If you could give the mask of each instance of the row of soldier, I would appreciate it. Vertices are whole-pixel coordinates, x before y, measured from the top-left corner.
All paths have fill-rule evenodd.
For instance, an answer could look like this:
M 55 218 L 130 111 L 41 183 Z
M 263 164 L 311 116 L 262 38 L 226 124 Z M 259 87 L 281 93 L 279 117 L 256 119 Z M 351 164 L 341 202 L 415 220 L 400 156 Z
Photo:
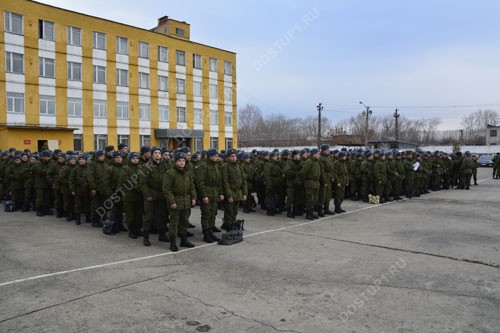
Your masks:
M 258 204 L 271 216 L 286 211 L 289 218 L 306 214 L 307 220 L 343 212 L 342 204 L 346 195 L 353 200 L 367 201 L 370 194 L 380 196 L 380 202 L 399 200 L 403 194 L 409 198 L 441 189 L 457 188 L 469 189 L 471 177 L 475 177 L 477 165 L 470 153 L 450 155 L 441 152 L 429 153 L 413 153 L 399 152 L 330 150 L 328 145 L 312 149 L 244 153 L 232 150 L 219 153 L 214 149 L 191 155 L 188 147 L 174 151 L 158 147 L 142 147 L 140 153 L 128 153 L 128 147 L 121 144 L 115 152 L 113 145 L 92 154 L 79 154 L 44 151 L 39 156 L 28 151 L 19 152 L 14 149 L 3 152 L 0 162 L 0 195 L 3 199 L 6 192 L 11 193 L 16 208 L 25 211 L 35 209 L 38 216 L 52 215 L 51 207 L 55 208 L 57 217 L 80 224 L 82 216 L 95 227 L 102 227 L 105 220 L 115 221 L 109 234 L 128 230 L 130 238 L 143 237 L 143 245 L 150 246 L 149 234 L 157 231 L 159 241 L 171 242 L 171 250 L 177 250 L 175 237 L 180 237 L 182 246 L 194 246 L 188 241 L 191 209 L 197 203 L 201 209 L 201 221 L 204 242 L 219 241 L 214 232 L 221 231 L 214 225 L 218 208 L 224 208 L 223 229 L 231 230 L 241 204 L 246 213 L 253 212 L 257 204 L 253 194 L 257 195 Z M 329 208 L 333 198 L 334 209 Z M 124 214 L 127 227 L 123 222 Z

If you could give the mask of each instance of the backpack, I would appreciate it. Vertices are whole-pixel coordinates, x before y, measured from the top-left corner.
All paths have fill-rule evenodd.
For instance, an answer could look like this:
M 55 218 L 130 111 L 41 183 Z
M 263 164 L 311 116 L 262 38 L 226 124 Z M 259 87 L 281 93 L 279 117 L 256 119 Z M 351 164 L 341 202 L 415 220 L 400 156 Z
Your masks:
M 237 220 L 233 225 L 231 230 L 224 234 L 222 234 L 221 239 L 218 244 L 221 245 L 230 245 L 241 242 L 243 241 L 244 221 L 245 220 Z
M 107 217 L 105 221 L 103 223 L 103 233 L 107 235 L 114 235 L 118 232 L 116 232 L 117 226 L 116 220 L 112 217 Z
M 9 200 L 4 202 L 4 208 L 5 212 L 14 212 L 15 210 L 15 203 L 11 200 Z

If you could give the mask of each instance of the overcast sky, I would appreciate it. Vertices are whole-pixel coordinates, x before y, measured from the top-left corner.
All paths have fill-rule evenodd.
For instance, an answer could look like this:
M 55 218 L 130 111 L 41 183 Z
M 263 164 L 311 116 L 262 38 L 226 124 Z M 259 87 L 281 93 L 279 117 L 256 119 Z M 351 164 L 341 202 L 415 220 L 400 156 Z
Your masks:
M 237 52 L 238 107 L 249 103 L 259 106 L 264 113 L 280 113 L 301 117 L 317 115 L 316 104 L 323 102 L 325 115 L 335 123 L 363 111 L 360 101 L 372 107 L 374 115 L 392 114 L 397 106 L 402 116 L 410 118 L 432 117 L 437 116 L 442 120 L 441 129 L 458 129 L 463 116 L 480 109 L 500 110 L 500 0 L 360 0 L 310 1 L 176 0 L 151 0 L 139 2 L 135 0 L 41 0 L 40 2 L 144 28 L 154 28 L 159 17 L 165 15 L 191 24 L 191 40 Z

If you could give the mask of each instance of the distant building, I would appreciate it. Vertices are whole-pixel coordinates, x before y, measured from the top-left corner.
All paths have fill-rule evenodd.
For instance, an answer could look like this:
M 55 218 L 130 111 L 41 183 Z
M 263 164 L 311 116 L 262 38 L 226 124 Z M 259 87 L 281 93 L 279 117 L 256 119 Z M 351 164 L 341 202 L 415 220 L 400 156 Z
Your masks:
M 373 149 L 396 150 L 416 150 L 418 144 L 403 141 L 394 139 L 395 138 L 388 138 L 386 139 L 376 140 L 372 140 L 368 141 L 368 145 L 372 147 Z
M 16 147 L 21 150 L 28 148 L 37 152 L 46 144 L 52 149 L 89 151 L 103 148 L 108 145 L 128 144 L 132 152 L 144 145 L 159 145 L 169 147 L 188 146 L 195 150 L 210 148 L 227 149 L 237 145 L 236 84 L 236 53 L 190 41 L 190 24 L 162 16 L 155 28 L 148 30 L 27 0 L 1 0 L 0 6 L 0 148 Z
M 500 145 L 500 135 L 499 137 L 500 131 L 500 126 L 487 125 L 486 132 L 486 145 Z

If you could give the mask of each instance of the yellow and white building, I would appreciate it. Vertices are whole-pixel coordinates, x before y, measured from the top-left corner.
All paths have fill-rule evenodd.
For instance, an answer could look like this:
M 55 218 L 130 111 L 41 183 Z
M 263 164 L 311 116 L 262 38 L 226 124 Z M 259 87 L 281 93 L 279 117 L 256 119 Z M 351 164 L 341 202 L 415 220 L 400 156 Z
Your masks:
M 0 0 L 0 63 L 6 65 L 0 67 L 0 149 L 15 147 L 19 149 L 29 148 L 38 152 L 46 142 L 51 149 L 89 151 L 124 142 L 129 145 L 131 151 L 136 151 L 143 145 L 159 145 L 173 148 L 186 145 L 196 150 L 211 148 L 226 149 L 237 146 L 236 69 L 236 53 L 190 41 L 190 24 L 165 17 L 158 19 L 158 27 L 147 30 L 27 0 Z

